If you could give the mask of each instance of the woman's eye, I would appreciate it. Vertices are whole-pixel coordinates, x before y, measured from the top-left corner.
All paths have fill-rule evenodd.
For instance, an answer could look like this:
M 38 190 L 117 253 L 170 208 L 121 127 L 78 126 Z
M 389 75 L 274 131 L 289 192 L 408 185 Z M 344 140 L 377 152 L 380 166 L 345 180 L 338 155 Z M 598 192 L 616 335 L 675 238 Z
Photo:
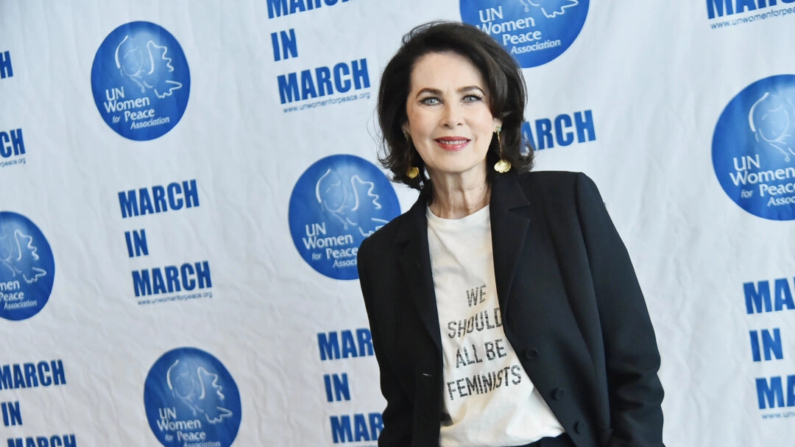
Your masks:
M 424 98 L 420 101 L 422 104 L 431 105 L 439 104 L 440 102 L 438 98 L 434 97 L 427 97 L 425 98 Z
M 479 96 L 475 95 L 467 95 L 464 97 L 464 101 L 467 102 L 473 102 L 480 101 L 483 99 Z

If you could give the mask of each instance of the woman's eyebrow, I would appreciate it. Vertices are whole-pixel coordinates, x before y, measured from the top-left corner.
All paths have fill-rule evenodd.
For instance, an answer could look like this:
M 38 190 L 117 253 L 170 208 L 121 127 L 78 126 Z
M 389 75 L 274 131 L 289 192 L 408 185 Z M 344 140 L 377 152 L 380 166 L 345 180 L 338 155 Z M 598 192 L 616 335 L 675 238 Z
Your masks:
M 468 87 L 463 87 L 458 90 L 459 93 L 463 93 L 471 91 L 478 91 L 484 94 L 486 93 L 479 87 L 475 86 L 466 86 Z
M 442 94 L 441 90 L 437 89 L 429 88 L 423 88 L 417 93 L 417 97 L 424 93 L 428 93 L 436 95 L 440 95 Z
M 485 93 L 480 87 L 476 86 L 466 86 L 458 89 L 457 92 L 460 93 L 464 93 L 472 91 L 478 91 L 485 95 Z M 436 95 L 441 95 L 442 91 L 438 89 L 430 88 L 422 88 L 417 94 L 417 97 L 424 93 L 428 93 Z

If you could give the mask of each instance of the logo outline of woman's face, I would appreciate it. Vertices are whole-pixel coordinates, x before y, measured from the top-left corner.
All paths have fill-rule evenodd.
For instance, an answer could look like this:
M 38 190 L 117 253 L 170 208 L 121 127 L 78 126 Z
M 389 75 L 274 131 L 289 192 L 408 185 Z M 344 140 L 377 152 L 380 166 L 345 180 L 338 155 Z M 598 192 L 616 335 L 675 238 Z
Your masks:
M 790 155 L 795 156 L 795 132 L 793 118 L 795 118 L 795 106 L 790 99 L 782 95 L 766 92 L 755 102 L 750 109 L 748 118 L 750 129 L 754 134 L 756 140 L 766 149 L 772 148 L 779 152 L 787 162 L 791 161 Z

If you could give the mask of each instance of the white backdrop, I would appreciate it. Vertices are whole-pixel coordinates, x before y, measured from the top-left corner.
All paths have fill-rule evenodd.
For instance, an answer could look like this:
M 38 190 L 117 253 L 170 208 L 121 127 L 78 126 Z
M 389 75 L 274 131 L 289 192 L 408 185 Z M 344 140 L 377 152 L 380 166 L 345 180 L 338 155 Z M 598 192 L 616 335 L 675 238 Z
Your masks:
M 417 195 L 403 186 L 386 187 L 375 171 L 377 139 L 374 111 L 379 75 L 407 30 L 425 21 L 531 17 L 545 39 L 581 26 L 579 34 L 563 36 L 558 56 L 538 62 L 553 50 L 539 49 L 522 55 L 529 96 L 526 119 L 534 139 L 549 119 L 555 146 L 538 152 L 536 169 L 583 171 L 595 180 L 634 261 L 658 337 L 663 363 L 665 443 L 672 446 L 790 446 L 795 433 L 795 366 L 792 359 L 795 274 L 795 204 L 789 203 L 795 167 L 795 80 L 795 70 L 795 1 L 723 0 L 590 2 L 586 0 L 338 1 L 330 0 L 53 2 L 1 0 L 0 7 L 0 220 L 0 400 L 3 416 L 0 441 L 11 446 L 146 446 L 375 445 L 382 408 L 377 366 L 367 344 L 367 321 L 357 280 L 337 278 L 352 274 L 351 249 L 381 222 L 410 207 Z M 132 111 L 152 110 L 143 129 L 132 129 L 131 118 L 108 112 L 104 103 L 123 86 Z M 329 231 L 324 244 L 340 250 L 339 267 L 326 249 L 299 251 L 310 231 Z M 555 137 L 554 122 L 589 118 L 590 128 L 568 145 L 565 128 Z M 369 188 L 378 194 L 368 215 L 356 215 L 346 203 Z M 124 233 L 145 231 L 146 251 L 130 257 Z M 118 194 L 133 191 L 141 215 L 124 217 Z M 739 175 L 774 176 L 735 190 L 725 186 Z M 147 213 L 144 194 L 169 211 Z M 183 182 L 195 181 L 195 195 L 185 194 Z M 145 294 L 143 272 L 149 275 L 151 294 Z M 341 348 L 334 360 L 333 336 Z

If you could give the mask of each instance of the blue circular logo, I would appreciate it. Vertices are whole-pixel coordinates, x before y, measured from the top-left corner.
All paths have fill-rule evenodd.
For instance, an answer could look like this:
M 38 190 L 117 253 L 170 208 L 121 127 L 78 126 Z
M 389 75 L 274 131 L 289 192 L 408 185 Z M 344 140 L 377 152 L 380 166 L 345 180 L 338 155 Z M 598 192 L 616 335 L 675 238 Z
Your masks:
M 589 0 L 460 0 L 460 9 L 463 22 L 473 25 L 490 35 L 502 45 L 519 63 L 522 68 L 529 68 L 546 64 L 564 53 L 576 39 L 585 23 L 589 7 Z
M 27 319 L 37 314 L 48 302 L 54 284 L 55 267 L 53 255 L 49 243 L 36 225 L 24 216 L 11 212 L 0 212 L 0 305 L 0 317 L 15 321 Z
M 289 224 L 294 243 L 303 259 L 318 272 L 331 278 L 348 280 L 358 278 L 356 259 L 358 248 L 363 240 L 392 219 L 400 214 L 400 205 L 391 183 L 377 167 L 362 158 L 350 155 L 333 155 L 317 161 L 302 174 L 292 192 L 289 208 Z
M 144 141 L 155 139 L 165 134 L 178 124 L 187 106 L 190 89 L 190 74 L 186 58 L 177 40 L 165 29 L 153 23 L 138 21 L 120 26 L 108 35 L 97 51 L 91 73 L 92 90 L 95 102 L 104 121 L 118 134 L 131 140 Z
M 779 75 L 760 80 L 747 87 L 731 100 L 722 113 L 715 128 L 712 146 L 712 159 L 717 178 L 727 195 L 744 210 L 756 216 L 773 220 L 795 220 L 795 75 Z
M 231 446 L 238 432 L 241 420 L 241 403 L 238 389 L 232 377 L 220 361 L 210 354 L 195 348 L 178 348 L 168 352 L 158 359 L 150 370 L 145 382 L 144 401 L 148 422 L 155 435 L 162 445 L 168 447 L 201 446 L 226 447 Z

